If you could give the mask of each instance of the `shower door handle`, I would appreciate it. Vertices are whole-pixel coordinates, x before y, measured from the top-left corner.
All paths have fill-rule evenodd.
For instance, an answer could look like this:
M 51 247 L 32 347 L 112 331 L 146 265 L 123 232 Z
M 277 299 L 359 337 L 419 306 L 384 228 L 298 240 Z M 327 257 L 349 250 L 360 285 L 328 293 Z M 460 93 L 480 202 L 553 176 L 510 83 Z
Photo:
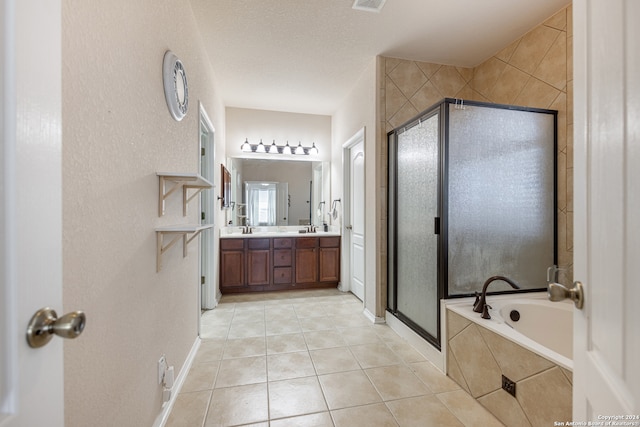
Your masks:
M 439 235 L 440 233 L 440 219 L 439 217 L 435 217 L 434 220 L 434 234 Z

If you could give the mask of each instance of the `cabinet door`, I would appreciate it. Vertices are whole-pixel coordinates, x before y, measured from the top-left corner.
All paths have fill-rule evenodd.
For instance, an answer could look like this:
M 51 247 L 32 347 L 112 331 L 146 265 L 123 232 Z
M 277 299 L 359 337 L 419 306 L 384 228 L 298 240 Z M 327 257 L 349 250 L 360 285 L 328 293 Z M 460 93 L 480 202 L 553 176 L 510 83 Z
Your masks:
M 266 249 L 264 250 L 249 250 L 247 253 L 248 257 L 247 258 L 247 284 L 250 286 L 265 285 L 269 285 L 270 281 L 270 250 Z
M 321 247 L 319 250 L 319 282 L 338 282 L 340 275 L 340 248 L 325 248 Z
M 244 251 L 221 251 L 220 282 L 220 288 L 237 287 L 244 286 Z
M 301 249 L 296 249 L 295 254 L 295 283 L 315 283 L 317 280 L 317 254 L 315 248 L 303 248 Z

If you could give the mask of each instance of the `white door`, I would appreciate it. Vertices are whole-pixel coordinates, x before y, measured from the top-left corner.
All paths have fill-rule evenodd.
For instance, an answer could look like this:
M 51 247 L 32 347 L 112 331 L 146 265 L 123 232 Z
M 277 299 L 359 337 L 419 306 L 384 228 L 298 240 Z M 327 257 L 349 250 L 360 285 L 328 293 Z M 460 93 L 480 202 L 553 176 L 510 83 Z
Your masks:
M 55 336 L 47 346 L 35 349 L 28 346 L 25 337 L 26 327 L 33 314 L 42 307 L 49 306 L 60 315 L 62 311 L 61 124 L 61 6 L 60 0 L 0 0 L 2 11 L 0 36 L 2 61 L 2 135 L 2 190 L 0 204 L 2 259 L 0 290 L 0 427 L 47 426 L 60 427 L 64 425 L 63 370 L 63 340 Z
M 585 285 L 585 308 L 574 312 L 574 421 L 608 421 L 602 417 L 621 416 L 617 425 L 639 425 L 640 407 L 640 321 L 637 313 L 640 308 L 640 83 L 640 3 L 636 0 L 614 0 L 600 1 L 574 0 L 574 161 L 574 277 Z
M 349 288 L 353 294 L 363 301 L 365 296 L 365 179 L 364 146 L 364 131 L 360 131 L 348 144 L 347 149 L 348 172 L 347 191 L 348 202 L 346 206 L 348 210 L 346 230 L 348 243 L 349 258 L 348 279 L 350 283 Z

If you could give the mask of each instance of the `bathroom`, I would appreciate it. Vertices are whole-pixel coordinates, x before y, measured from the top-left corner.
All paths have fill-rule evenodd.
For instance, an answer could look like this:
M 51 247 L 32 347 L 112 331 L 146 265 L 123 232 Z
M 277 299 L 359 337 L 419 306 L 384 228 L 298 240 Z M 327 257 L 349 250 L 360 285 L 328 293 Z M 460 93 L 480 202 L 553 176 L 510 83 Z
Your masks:
M 226 107 L 217 89 L 225 83 L 197 59 L 207 56 L 205 44 L 197 30 L 198 13 L 180 2 L 168 2 L 160 7 L 148 3 L 107 5 L 99 12 L 81 3 L 63 2 L 61 15 L 62 123 L 62 248 L 65 310 L 85 309 L 89 324 L 83 338 L 64 343 L 66 424 L 71 425 L 95 424 L 95 419 L 150 426 L 162 406 L 162 391 L 157 382 L 157 360 L 163 354 L 178 371 L 193 347 L 199 317 L 198 292 L 191 284 L 200 283 L 197 249 L 191 244 L 187 258 L 176 246 L 163 255 L 163 269 L 156 274 L 156 236 L 153 228 L 184 221 L 178 198 L 168 200 L 165 216 L 158 217 L 158 171 L 197 171 L 199 160 L 195 148 L 184 144 L 198 139 L 198 112 L 204 109 L 212 121 L 216 140 L 238 148 L 242 141 L 229 141 L 225 119 Z M 331 153 L 331 200 L 342 197 L 342 144 L 364 127 L 367 162 L 364 170 L 369 209 L 365 212 L 366 252 L 366 287 L 364 307 L 377 322 L 386 316 L 386 211 L 384 203 L 386 176 L 386 133 L 444 97 L 533 106 L 558 110 L 558 265 L 571 267 L 575 251 L 585 251 L 573 233 L 574 195 L 569 189 L 574 186 L 574 106 L 582 94 L 574 93 L 572 56 L 573 32 L 572 7 L 564 12 L 565 25 L 556 14 L 523 38 L 472 69 L 384 57 L 371 58 L 347 97 L 331 118 L 331 140 L 336 146 L 318 148 L 321 154 Z M 168 114 L 159 76 L 163 53 L 170 48 L 185 61 L 191 98 L 190 111 L 181 123 L 172 120 Z M 538 37 L 543 40 L 549 68 L 536 69 L 526 62 L 535 57 Z M 215 145 L 215 161 L 218 166 L 228 157 L 224 146 Z M 534 49 L 516 55 L 517 46 L 530 46 Z M 196 209 L 189 209 L 189 219 L 197 219 Z M 136 327 L 131 327 L 131 313 L 135 313 Z M 221 213 L 217 211 L 216 224 L 221 225 Z M 215 175 L 216 196 L 220 179 Z M 615 257 L 612 266 L 621 267 Z M 111 397 L 106 405 L 103 396 Z

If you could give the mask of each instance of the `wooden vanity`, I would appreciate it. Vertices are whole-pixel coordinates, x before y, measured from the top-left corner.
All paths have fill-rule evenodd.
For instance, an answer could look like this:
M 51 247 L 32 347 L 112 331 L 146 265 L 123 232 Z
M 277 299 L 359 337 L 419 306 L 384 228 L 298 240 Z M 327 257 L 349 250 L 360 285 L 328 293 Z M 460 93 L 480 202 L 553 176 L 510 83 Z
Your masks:
M 231 293 L 337 287 L 340 280 L 340 235 L 330 235 L 326 236 L 310 234 L 303 237 L 293 236 L 284 236 L 272 237 L 264 236 L 220 238 L 220 293 Z

